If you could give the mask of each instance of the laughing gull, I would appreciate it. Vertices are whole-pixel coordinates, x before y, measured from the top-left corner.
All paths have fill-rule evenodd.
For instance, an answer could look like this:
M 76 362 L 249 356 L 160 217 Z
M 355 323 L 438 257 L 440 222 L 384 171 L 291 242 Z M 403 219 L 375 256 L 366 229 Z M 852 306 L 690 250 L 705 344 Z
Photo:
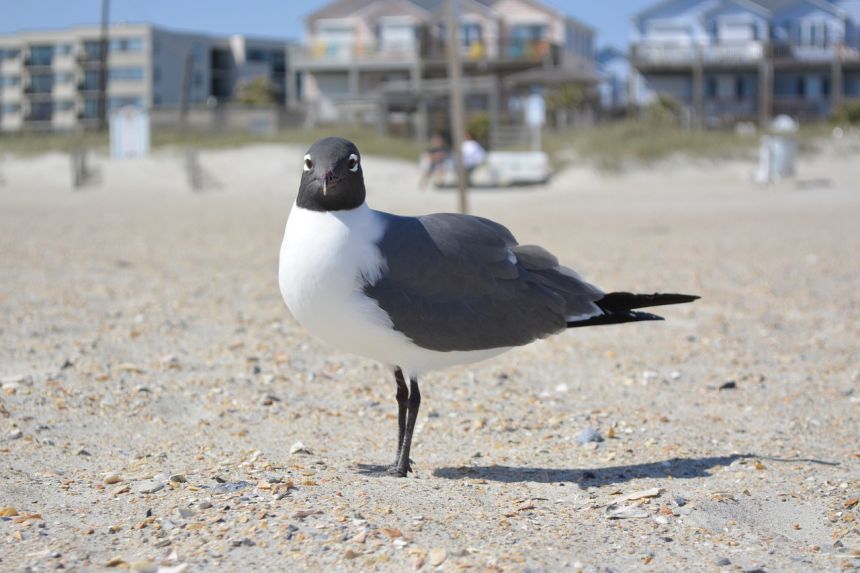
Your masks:
M 359 149 L 349 140 L 332 137 L 315 142 L 304 157 L 299 193 L 288 219 L 280 253 L 279 285 L 285 303 L 298 321 L 328 345 L 382 362 L 393 368 L 399 409 L 396 459 L 389 472 L 404 477 L 410 470 L 411 440 L 421 400 L 417 377 L 425 372 L 457 364 L 476 362 L 574 327 L 663 319 L 634 309 L 690 302 L 697 296 L 674 294 L 603 293 L 538 245 L 519 245 L 508 228 L 485 218 L 455 214 L 436 214 L 406 218 L 368 208 Z

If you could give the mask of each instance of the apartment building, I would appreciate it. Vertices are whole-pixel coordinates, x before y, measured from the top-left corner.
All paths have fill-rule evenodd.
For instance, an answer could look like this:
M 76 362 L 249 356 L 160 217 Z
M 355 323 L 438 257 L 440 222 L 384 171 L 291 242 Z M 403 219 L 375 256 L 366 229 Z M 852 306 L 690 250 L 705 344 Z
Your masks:
M 833 114 L 846 99 L 860 98 L 860 0 L 668 0 L 658 3 L 634 17 L 630 59 L 635 72 L 631 75 L 630 94 L 637 104 L 646 105 L 660 95 L 677 100 L 697 124 L 717 124 L 743 120 L 758 120 L 763 123 L 775 115 L 786 114 L 802 119 L 821 119 Z
M 275 88 L 280 102 L 285 92 L 286 41 L 238 36 L 224 37 L 168 30 L 147 24 L 117 24 L 109 28 L 107 62 L 107 107 L 109 111 L 131 105 L 147 109 L 179 106 L 186 89 L 189 106 L 230 100 L 242 82 L 258 77 L 266 77 Z M 60 30 L 42 31 L 25 31 L 0 37 L 0 131 L 39 130 L 64 130 L 92 127 L 98 123 L 101 54 L 100 27 L 82 26 Z
M 306 21 L 306 42 L 290 52 L 290 79 L 287 98 L 305 107 L 312 121 L 322 122 L 353 121 L 371 123 L 385 117 L 402 116 L 417 130 L 419 139 L 441 123 L 448 106 L 443 99 L 448 90 L 446 59 L 447 36 L 444 0 L 336 0 L 310 15 Z M 508 113 L 521 113 L 522 95 L 547 86 L 575 82 L 594 84 L 597 80 L 593 63 L 593 29 L 570 16 L 534 0 L 462 0 L 458 3 L 459 41 L 468 109 L 488 111 L 496 119 Z

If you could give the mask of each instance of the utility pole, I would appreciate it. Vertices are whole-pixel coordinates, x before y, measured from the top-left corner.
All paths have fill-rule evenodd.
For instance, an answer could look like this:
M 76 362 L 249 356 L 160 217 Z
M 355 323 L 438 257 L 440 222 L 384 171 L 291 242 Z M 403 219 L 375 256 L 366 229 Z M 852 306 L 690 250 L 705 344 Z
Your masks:
M 109 0 L 102 0 L 100 45 L 99 52 L 99 84 L 98 107 L 98 127 L 100 131 L 105 131 L 108 125 L 107 116 L 107 109 L 108 57 L 108 33 L 109 11 Z
M 184 63 L 181 88 L 180 111 L 180 128 L 185 129 L 187 122 L 187 117 L 190 104 L 194 62 L 193 54 L 189 51 L 186 55 Z
M 450 125 L 458 184 L 458 202 L 459 212 L 464 214 L 468 212 L 467 193 L 467 183 L 465 167 L 463 162 L 462 149 L 465 125 L 462 79 L 459 38 L 459 29 L 455 4 L 456 0 L 447 0 L 446 13 L 448 43 L 447 60 L 449 81 Z

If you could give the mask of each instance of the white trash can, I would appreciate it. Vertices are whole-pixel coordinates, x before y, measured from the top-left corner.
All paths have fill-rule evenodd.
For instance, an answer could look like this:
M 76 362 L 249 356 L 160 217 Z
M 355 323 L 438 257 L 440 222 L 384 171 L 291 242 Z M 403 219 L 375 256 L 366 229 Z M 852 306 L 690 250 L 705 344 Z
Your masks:
M 797 139 L 798 123 L 789 116 L 780 115 L 771 123 L 770 134 L 762 136 L 759 153 L 760 159 L 759 169 L 755 175 L 756 182 L 762 184 L 771 184 L 781 179 L 792 177 L 796 174 L 796 163 L 798 144 Z

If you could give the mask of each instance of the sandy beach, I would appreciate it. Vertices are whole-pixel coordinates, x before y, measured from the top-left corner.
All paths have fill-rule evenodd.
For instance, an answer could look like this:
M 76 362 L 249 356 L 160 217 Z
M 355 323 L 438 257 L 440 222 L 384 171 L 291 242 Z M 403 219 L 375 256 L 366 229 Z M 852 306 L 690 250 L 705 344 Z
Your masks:
M 605 290 L 689 292 L 703 296 L 696 304 L 660 309 L 668 321 L 574 330 L 476 365 L 428 374 L 422 381 L 423 402 L 412 452 L 415 474 L 406 480 L 383 476 L 377 469 L 393 459 L 397 424 L 394 379 L 384 366 L 325 347 L 293 320 L 277 292 L 277 259 L 285 221 L 297 190 L 304 147 L 259 146 L 200 152 L 209 188 L 195 194 L 186 181 L 181 150 L 160 150 L 148 159 L 117 161 L 94 157 L 99 183 L 72 192 L 68 156 L 57 154 L 0 161 L 0 570 L 7 571 L 229 571 L 857 571 L 860 559 L 860 143 L 842 140 L 801 161 L 797 178 L 765 189 L 748 183 L 753 164 L 668 162 L 609 175 L 576 163 L 539 188 L 473 191 L 470 210 L 507 225 L 522 243 L 540 243 Z M 450 211 L 457 205 L 452 191 L 419 191 L 417 164 L 370 156 L 363 160 L 370 206 L 403 214 Z

